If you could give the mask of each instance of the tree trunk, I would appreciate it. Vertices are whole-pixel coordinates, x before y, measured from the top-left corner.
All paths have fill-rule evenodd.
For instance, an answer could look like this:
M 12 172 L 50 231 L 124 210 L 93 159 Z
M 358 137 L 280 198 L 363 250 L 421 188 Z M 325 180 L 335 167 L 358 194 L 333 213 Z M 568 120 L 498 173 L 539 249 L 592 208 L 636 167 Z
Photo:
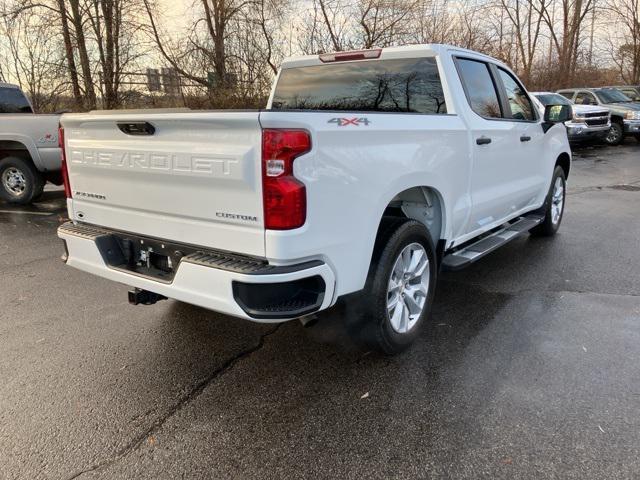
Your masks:
M 83 76 L 85 91 L 85 107 L 88 109 L 95 109 L 97 104 L 96 96 L 92 78 L 90 62 L 87 50 L 83 26 L 82 17 L 80 11 L 79 0 L 68 0 L 71 6 L 72 16 L 72 20 L 76 35 L 77 44 Z
M 65 48 L 65 53 L 69 74 L 71 81 L 74 100 L 77 107 L 82 107 L 82 95 L 80 89 L 78 76 L 71 39 L 65 4 L 63 0 L 58 0 L 62 32 Z
M 115 17 L 116 13 L 114 7 L 114 0 L 104 0 L 100 2 L 102 9 L 105 29 L 103 41 L 104 49 L 104 60 L 102 63 L 105 92 L 104 104 L 106 109 L 112 109 L 118 106 L 117 92 L 114 85 L 115 75 L 115 43 L 117 39 L 114 34 L 114 24 L 117 20 Z

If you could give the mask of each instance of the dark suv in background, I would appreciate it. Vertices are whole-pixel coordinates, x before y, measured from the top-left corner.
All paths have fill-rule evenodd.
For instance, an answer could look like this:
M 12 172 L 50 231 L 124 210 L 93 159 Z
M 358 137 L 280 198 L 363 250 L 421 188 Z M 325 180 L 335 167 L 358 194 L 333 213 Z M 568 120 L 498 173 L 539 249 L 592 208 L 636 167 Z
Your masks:
M 605 140 L 609 145 L 617 145 L 623 142 L 625 136 L 633 136 L 640 142 L 640 103 L 635 103 L 621 91 L 615 88 L 572 88 L 570 89 L 562 89 L 557 92 L 572 101 L 577 105 L 597 105 L 605 107 L 609 109 L 611 113 L 611 128 Z

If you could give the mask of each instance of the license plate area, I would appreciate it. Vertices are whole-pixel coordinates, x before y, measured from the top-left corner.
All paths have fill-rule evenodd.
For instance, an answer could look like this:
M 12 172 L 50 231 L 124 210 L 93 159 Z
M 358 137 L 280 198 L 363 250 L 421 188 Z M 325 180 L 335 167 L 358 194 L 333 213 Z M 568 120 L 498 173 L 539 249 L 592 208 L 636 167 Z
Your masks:
M 174 243 L 145 237 L 141 237 L 122 233 L 99 236 L 96 240 L 96 244 L 106 264 L 111 268 L 146 277 L 152 278 L 158 281 L 169 283 L 173 280 L 179 264 L 184 257 L 198 250 Z

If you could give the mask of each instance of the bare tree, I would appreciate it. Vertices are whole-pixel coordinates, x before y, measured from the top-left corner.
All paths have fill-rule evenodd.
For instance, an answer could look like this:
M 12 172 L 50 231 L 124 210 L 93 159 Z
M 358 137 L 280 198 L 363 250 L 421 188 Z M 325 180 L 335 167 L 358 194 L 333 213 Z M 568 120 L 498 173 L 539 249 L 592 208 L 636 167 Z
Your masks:
M 527 84 L 530 82 L 532 69 L 537 55 L 543 20 L 542 10 L 534 8 L 534 0 L 499 0 L 499 6 L 501 13 L 505 14 L 512 26 L 519 60 L 515 62 L 515 66 L 521 67 L 516 69 L 521 76 L 524 83 Z M 501 40 L 505 35 L 500 35 Z
M 408 38 L 411 28 L 409 20 L 414 14 L 419 4 L 417 0 L 360 0 L 357 4 L 359 23 L 361 30 L 359 43 L 362 48 L 383 47 L 400 43 Z
M 85 18 L 83 16 L 79 0 L 68 0 L 70 5 L 71 21 L 74 27 L 75 40 L 81 67 L 84 86 L 85 107 L 89 109 L 96 109 L 97 101 L 93 80 L 93 77 L 89 55 L 85 36 L 84 25 Z
M 4 17 L 0 29 L 0 34 L 7 40 L 0 59 L 4 67 L 5 74 L 18 83 L 29 96 L 36 111 L 49 111 L 57 109 L 60 93 L 65 89 L 64 57 L 61 53 L 60 45 L 56 38 L 56 33 L 52 26 L 33 10 L 26 10 L 13 17 Z
M 64 0 L 57 0 L 58 10 L 58 14 L 60 22 L 61 31 L 64 43 L 67 66 L 72 87 L 73 97 L 77 107 L 82 106 L 82 95 L 80 89 L 79 81 L 74 54 L 66 7 Z
M 640 84 L 640 0 L 609 0 L 606 6 L 612 17 L 611 20 L 612 24 L 610 27 L 613 32 L 609 40 L 609 53 L 618 70 L 623 81 L 627 83 L 636 85 Z
M 121 102 L 121 85 L 127 69 L 143 54 L 145 50 L 141 43 L 140 33 L 142 26 L 140 19 L 144 11 L 137 2 L 130 2 L 123 0 L 85 0 L 85 16 L 90 26 L 90 42 L 97 55 L 100 79 L 99 83 L 102 95 L 103 106 L 108 109 L 117 108 Z
M 553 44 L 556 50 L 558 63 L 557 81 L 559 85 L 569 85 L 574 78 L 578 61 L 579 48 L 584 26 L 584 20 L 594 7 L 596 0 L 528 0 L 542 17 L 547 26 Z

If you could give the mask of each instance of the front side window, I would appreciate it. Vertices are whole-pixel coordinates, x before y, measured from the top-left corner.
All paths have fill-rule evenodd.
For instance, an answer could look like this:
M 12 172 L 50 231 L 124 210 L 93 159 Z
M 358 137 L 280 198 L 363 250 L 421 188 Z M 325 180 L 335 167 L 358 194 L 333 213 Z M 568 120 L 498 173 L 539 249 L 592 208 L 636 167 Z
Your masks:
M 606 90 L 600 90 L 596 91 L 596 94 L 602 103 L 610 104 L 608 103 L 627 103 L 633 101 L 619 90 L 613 89 L 608 89 Z
M 497 92 L 487 64 L 483 62 L 466 59 L 458 59 L 457 63 L 461 79 L 466 91 L 471 108 L 479 115 L 486 118 L 502 118 L 503 116 Z
M 500 68 L 498 68 L 499 75 L 505 88 L 505 92 L 508 100 L 511 112 L 510 118 L 518 120 L 532 121 L 536 119 L 533 106 L 526 92 L 511 74 Z
M 595 98 L 591 93 L 585 92 L 580 92 L 576 97 L 575 103 L 579 105 L 597 105 L 597 102 Z
M 560 91 L 562 92 L 557 92 L 561 95 L 566 98 L 570 100 L 573 100 L 574 92 L 568 91 Z
M 272 103 L 272 110 L 322 110 L 419 113 L 426 114 L 447 114 L 447 109 L 437 65 L 435 58 L 411 58 L 352 62 L 283 69 L 276 86 Z
M 33 113 L 32 109 L 28 101 L 24 95 L 19 89 L 15 88 L 0 87 L 0 113 Z

